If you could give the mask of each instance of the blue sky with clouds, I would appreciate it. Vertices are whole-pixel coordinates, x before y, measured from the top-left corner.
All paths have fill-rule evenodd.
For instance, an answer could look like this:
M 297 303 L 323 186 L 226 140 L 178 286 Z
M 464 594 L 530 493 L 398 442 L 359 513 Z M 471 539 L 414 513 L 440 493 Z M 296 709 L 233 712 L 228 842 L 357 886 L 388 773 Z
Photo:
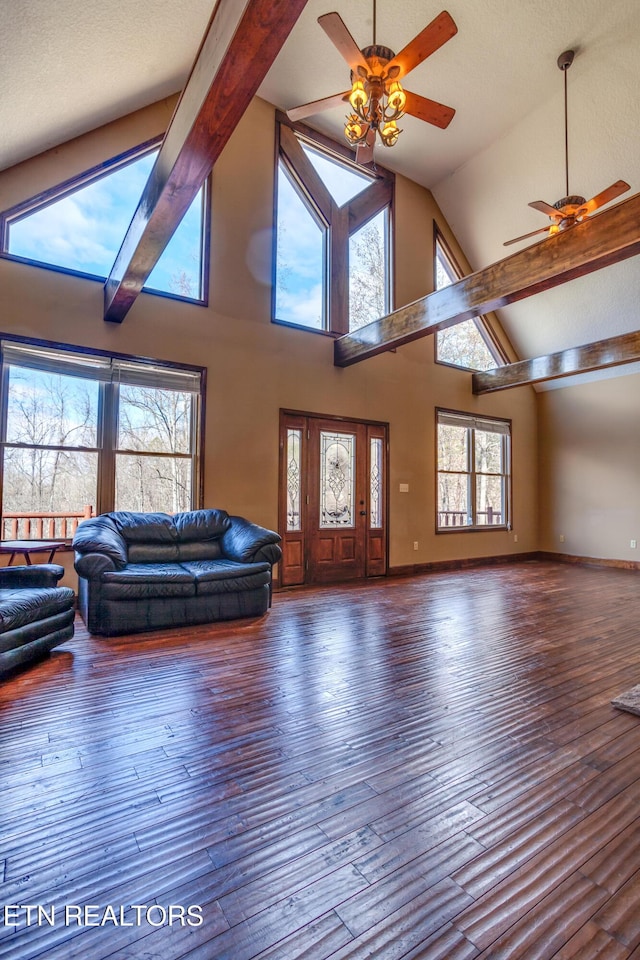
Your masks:
M 109 274 L 158 152 L 153 151 L 11 224 L 9 234 L 9 252 L 25 258 L 106 278 Z M 200 297 L 202 196 L 199 192 L 147 281 L 146 288 L 167 292 L 182 293 L 176 286 L 176 278 L 184 272 L 191 284 L 190 296 Z

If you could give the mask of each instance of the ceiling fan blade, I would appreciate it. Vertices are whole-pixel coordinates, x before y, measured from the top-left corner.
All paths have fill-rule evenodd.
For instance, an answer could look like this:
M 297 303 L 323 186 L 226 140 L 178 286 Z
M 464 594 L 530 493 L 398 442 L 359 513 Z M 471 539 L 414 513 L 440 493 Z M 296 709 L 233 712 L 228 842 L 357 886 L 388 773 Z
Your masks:
M 531 207 L 555 219 L 561 220 L 563 215 L 559 210 L 544 201 L 535 201 L 528 204 Z
M 307 117 L 343 104 L 344 100 L 348 97 L 350 91 L 346 91 L 292 108 L 286 111 L 288 118 L 292 121 L 297 121 Z
M 549 227 L 543 227 L 526 234 L 510 240 L 503 243 L 504 246 L 507 246 L 539 234 L 541 233 L 545 233 L 549 231 Z
M 368 75 L 369 67 L 361 52 L 339 14 L 335 12 L 331 12 L 318 18 L 318 22 L 352 70 L 357 74 L 358 67 L 362 67 Z
M 455 114 L 455 109 L 435 101 L 413 93 L 405 89 L 406 101 L 404 112 L 443 129 L 447 127 Z
M 597 209 L 619 196 L 630 189 L 630 185 L 623 180 L 619 180 L 586 202 L 577 212 L 576 216 L 581 217 L 591 214 Z
M 448 11 L 443 11 L 429 24 L 388 63 L 386 69 L 388 74 L 391 68 L 400 67 L 400 72 L 396 75 L 399 80 L 426 59 L 457 33 L 457 27 Z
M 356 151 L 356 162 L 359 164 L 365 164 L 369 163 L 373 160 L 374 148 L 376 136 L 375 130 L 370 126 L 367 132 L 365 143 L 358 144 Z

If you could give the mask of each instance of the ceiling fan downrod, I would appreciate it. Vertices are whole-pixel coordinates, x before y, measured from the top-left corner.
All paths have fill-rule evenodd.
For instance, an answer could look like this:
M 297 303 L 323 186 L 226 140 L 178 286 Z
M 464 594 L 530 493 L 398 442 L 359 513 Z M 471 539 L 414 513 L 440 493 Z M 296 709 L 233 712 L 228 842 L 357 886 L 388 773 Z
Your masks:
M 567 50 L 560 54 L 557 60 L 557 65 L 564 75 L 564 115 L 565 137 L 565 173 L 566 195 L 568 198 L 569 194 L 568 152 L 568 128 L 567 83 L 567 71 L 573 62 L 575 54 L 574 50 Z

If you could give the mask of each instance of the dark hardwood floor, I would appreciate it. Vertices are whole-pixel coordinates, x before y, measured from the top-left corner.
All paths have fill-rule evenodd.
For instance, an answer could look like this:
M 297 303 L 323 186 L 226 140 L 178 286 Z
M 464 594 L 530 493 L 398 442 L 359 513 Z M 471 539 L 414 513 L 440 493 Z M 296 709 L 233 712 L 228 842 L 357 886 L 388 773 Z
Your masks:
M 112 639 L 90 638 L 78 619 L 75 638 L 44 662 L 0 685 L 2 784 L 0 795 L 0 901 L 9 908 L 0 931 L 0 959 L 157 960 L 401 960 L 543 960 L 640 960 L 640 718 L 613 709 L 609 699 L 640 682 L 640 578 L 638 573 L 534 562 L 277 594 L 271 612 L 263 620 Z

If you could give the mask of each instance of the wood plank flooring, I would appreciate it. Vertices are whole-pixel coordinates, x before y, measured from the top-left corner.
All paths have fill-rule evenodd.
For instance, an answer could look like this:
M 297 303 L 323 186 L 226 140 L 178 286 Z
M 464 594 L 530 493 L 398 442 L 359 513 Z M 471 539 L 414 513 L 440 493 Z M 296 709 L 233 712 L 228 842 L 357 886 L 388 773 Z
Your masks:
M 279 593 L 268 616 L 258 620 L 111 639 L 90 638 L 78 619 L 75 637 L 48 660 L 1 684 L 0 897 L 0 960 L 365 960 L 640 960 L 640 719 L 612 708 L 611 698 L 640 682 L 640 577 L 635 572 L 534 562 Z

